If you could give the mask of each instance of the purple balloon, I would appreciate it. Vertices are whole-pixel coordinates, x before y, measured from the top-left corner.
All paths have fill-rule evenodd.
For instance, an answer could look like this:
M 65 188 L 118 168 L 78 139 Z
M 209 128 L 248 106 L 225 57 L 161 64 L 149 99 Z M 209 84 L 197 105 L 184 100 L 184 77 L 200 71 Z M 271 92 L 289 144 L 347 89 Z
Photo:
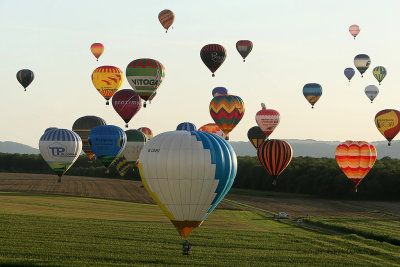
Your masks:
M 224 95 L 228 94 L 228 90 L 224 87 L 217 87 L 213 89 L 212 92 L 213 97 L 214 97 L 218 95 Z

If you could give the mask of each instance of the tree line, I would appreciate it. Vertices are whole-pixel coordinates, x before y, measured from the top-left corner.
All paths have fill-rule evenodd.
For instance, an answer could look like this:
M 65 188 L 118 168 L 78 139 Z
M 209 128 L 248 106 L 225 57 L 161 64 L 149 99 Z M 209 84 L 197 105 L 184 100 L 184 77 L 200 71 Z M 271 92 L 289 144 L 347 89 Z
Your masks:
M 272 185 L 272 178 L 267 173 L 256 157 L 238 157 L 238 170 L 233 187 L 237 188 L 306 194 L 325 198 L 346 199 L 394 200 L 400 200 L 400 160 L 387 157 L 376 161 L 375 165 L 360 184 L 357 193 L 354 192 L 354 184 L 345 176 L 336 163 L 335 159 L 325 158 L 298 157 L 294 158 L 284 172 L 278 177 L 276 186 Z M 0 172 L 14 172 L 35 173 L 52 174 L 53 172 L 40 155 L 12 154 L 0 153 Z M 138 170 L 129 170 L 123 178 L 119 175 L 114 166 L 109 167 L 109 173 L 106 173 L 106 169 L 98 160 L 90 161 L 85 155 L 81 155 L 75 163 L 68 171 L 66 175 L 111 178 L 140 180 L 140 176 Z

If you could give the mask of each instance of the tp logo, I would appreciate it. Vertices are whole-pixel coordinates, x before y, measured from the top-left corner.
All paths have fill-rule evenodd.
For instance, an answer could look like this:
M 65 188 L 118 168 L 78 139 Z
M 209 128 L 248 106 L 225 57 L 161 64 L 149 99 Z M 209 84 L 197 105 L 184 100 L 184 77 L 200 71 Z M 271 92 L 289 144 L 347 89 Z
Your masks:
M 49 146 L 48 145 L 49 153 L 50 155 L 54 157 L 63 157 L 65 152 L 66 152 L 66 147 L 62 145 L 59 143 L 54 143 Z

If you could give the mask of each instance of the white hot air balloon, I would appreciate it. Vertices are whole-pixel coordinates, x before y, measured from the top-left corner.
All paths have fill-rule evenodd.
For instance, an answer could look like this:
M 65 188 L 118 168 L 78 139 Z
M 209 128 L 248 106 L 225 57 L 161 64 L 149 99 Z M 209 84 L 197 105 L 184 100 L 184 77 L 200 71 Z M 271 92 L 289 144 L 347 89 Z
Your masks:
M 371 100 L 371 103 L 373 103 L 373 101 L 377 95 L 378 95 L 379 91 L 378 87 L 374 85 L 368 85 L 365 89 L 365 93 L 370 100 Z
M 61 178 L 64 173 L 68 170 L 77 159 L 81 153 L 82 149 L 82 143 L 81 139 L 78 134 L 70 130 L 64 129 L 56 129 L 49 131 L 45 132 L 41 137 L 39 143 L 39 148 L 42 156 L 44 160 L 48 163 L 52 170 L 56 172 L 59 177 L 58 182 L 61 182 Z
M 139 157 L 140 153 L 142 150 L 144 146 L 147 141 L 147 138 L 145 134 L 138 130 L 128 130 L 126 131 L 125 131 L 127 138 L 127 142 L 125 147 L 122 153 L 127 160 L 131 163 L 135 164 Z
M 149 193 L 162 210 L 175 226 L 182 238 L 186 238 L 192 230 L 200 225 L 214 209 L 227 193 L 232 186 L 237 170 L 237 160 L 235 152 L 229 143 L 222 138 L 212 133 L 197 131 L 172 131 L 159 134 L 146 143 L 139 157 L 139 169 L 143 183 Z

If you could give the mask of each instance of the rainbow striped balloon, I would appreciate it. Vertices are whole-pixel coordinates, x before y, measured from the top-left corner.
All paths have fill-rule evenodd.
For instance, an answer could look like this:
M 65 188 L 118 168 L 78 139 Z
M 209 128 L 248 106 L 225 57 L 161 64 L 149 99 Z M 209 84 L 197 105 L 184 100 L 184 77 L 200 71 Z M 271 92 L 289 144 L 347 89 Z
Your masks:
M 338 145 L 336 149 L 335 156 L 337 162 L 339 166 L 344 173 L 355 185 L 355 190 L 357 193 L 357 188 L 359 184 L 362 180 L 367 174 L 373 166 L 376 160 L 377 154 L 375 147 L 367 142 L 363 141 L 347 141 Z
M 214 97 L 211 101 L 209 107 L 211 117 L 224 133 L 227 136 L 235 127 L 239 123 L 243 116 L 245 111 L 245 106 L 243 101 L 240 97 L 232 95 L 220 95 Z

